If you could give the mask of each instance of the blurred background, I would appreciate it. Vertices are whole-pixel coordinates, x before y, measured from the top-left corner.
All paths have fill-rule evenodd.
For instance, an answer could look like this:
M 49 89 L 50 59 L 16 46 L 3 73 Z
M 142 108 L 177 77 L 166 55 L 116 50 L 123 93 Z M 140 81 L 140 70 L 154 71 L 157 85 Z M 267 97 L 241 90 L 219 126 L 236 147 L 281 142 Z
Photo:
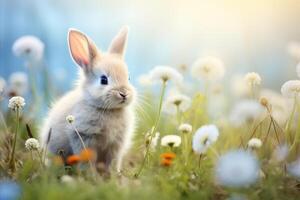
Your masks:
M 81 30 L 93 38 L 102 50 L 106 50 L 111 40 L 123 25 L 129 25 L 130 29 L 129 42 L 126 57 L 130 70 L 131 78 L 138 88 L 137 78 L 140 74 L 145 73 L 154 66 L 160 64 L 177 67 L 183 64 L 190 66 L 199 56 L 215 56 L 222 59 L 227 69 L 227 78 L 234 73 L 244 73 L 250 71 L 256 71 L 263 77 L 263 87 L 279 89 L 283 82 L 288 79 L 296 78 L 295 67 L 298 61 L 290 55 L 287 49 L 290 43 L 300 41 L 300 0 L 294 0 L 189 0 L 153 0 L 149 1 L 133 0 L 122 1 L 112 0 L 108 1 L 100 0 L 28 0 L 24 1 L 16 0 L 0 0 L 0 76 L 6 78 L 15 71 L 26 71 L 22 60 L 14 56 L 12 52 L 12 46 L 15 40 L 24 35 L 33 35 L 41 39 L 45 44 L 45 63 L 50 72 L 50 75 L 62 81 L 61 87 L 69 89 L 76 77 L 77 70 L 69 55 L 66 39 L 68 28 L 73 27 Z

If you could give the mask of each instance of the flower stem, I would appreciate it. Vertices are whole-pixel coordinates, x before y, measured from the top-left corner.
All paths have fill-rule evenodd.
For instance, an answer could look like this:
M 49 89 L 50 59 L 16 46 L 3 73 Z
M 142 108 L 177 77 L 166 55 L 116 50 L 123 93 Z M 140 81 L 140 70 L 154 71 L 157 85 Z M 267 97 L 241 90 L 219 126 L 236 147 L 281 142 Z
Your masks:
M 162 106 L 164 96 L 166 87 L 166 82 L 164 81 L 162 85 L 162 87 L 160 97 L 159 106 L 157 116 L 153 127 L 150 134 L 149 140 L 149 144 L 147 145 L 145 154 L 141 165 L 138 171 L 134 176 L 137 178 L 141 173 L 143 169 L 147 159 L 148 159 L 149 154 L 152 141 L 153 138 L 158 126 L 159 121 L 160 121 Z
M 15 172 L 15 151 L 17 138 L 19 126 L 20 116 L 20 111 L 18 107 L 16 110 L 16 123 L 15 132 L 13 140 L 13 145 L 11 154 L 9 162 L 9 166 L 13 172 L 14 170 Z

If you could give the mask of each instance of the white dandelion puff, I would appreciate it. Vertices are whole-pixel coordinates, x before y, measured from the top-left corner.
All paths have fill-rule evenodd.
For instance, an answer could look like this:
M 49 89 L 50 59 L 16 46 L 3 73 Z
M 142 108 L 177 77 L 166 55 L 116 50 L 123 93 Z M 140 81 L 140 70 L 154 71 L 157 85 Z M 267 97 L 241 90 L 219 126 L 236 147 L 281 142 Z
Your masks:
M 179 131 L 183 133 L 188 133 L 192 132 L 192 126 L 191 125 L 187 123 L 182 123 L 184 124 L 181 124 L 178 128 Z
M 253 148 L 260 148 L 262 145 L 262 141 L 258 138 L 251 138 L 248 142 L 248 147 Z
M 14 96 L 16 97 L 11 97 L 13 98 L 9 99 L 8 107 L 12 109 L 13 110 L 22 109 L 25 105 L 25 99 L 23 97 L 19 96 Z
M 223 63 L 220 59 L 213 57 L 205 57 L 197 60 L 195 62 L 192 66 L 191 70 L 191 74 L 194 78 L 206 80 L 210 81 L 215 80 L 217 80 L 222 79 L 225 73 L 225 68 Z
M 230 120 L 234 125 L 239 126 L 245 123 L 253 121 L 255 119 L 260 117 L 264 113 L 264 109 L 262 105 L 256 101 L 252 100 L 242 100 L 236 104 L 231 112 L 230 116 Z
M 278 162 L 280 162 L 284 161 L 287 157 L 289 153 L 289 146 L 286 144 L 281 145 L 277 146 L 275 150 L 273 155 L 275 160 Z
M 183 94 L 177 93 L 178 94 L 174 94 L 176 93 L 169 95 L 166 99 L 163 105 L 163 111 L 169 114 L 174 114 L 178 112 L 176 111 L 184 112 L 189 108 L 191 104 L 191 98 Z
M 75 181 L 73 177 L 68 175 L 63 175 L 60 180 L 61 180 L 62 183 L 69 184 L 73 184 Z
M 34 36 L 25 36 L 21 37 L 14 42 L 12 49 L 15 56 L 24 58 L 26 61 L 31 62 L 38 62 L 42 60 L 44 51 L 44 43 L 38 38 Z
M 261 83 L 261 78 L 259 74 L 255 72 L 249 72 L 251 73 L 247 73 L 244 78 L 246 83 L 251 86 L 260 85 Z
M 172 81 L 179 84 L 183 81 L 183 76 L 175 69 L 171 67 L 167 66 L 156 66 L 150 71 L 149 76 L 151 81 L 156 82 L 165 82 Z
M 215 170 L 215 174 L 217 182 L 221 185 L 231 187 L 246 187 L 256 182 L 259 177 L 260 170 L 258 162 L 255 156 L 249 152 L 241 150 L 235 150 L 231 151 L 220 157 L 216 164 Z
M 281 90 L 282 95 L 287 98 L 293 98 L 297 96 L 299 96 L 300 88 L 300 80 L 290 80 L 286 82 L 282 85 Z
M 66 121 L 71 124 L 72 123 L 75 121 L 75 117 L 73 115 L 69 115 L 66 117 Z
M 161 139 L 161 146 L 177 147 L 180 146 L 181 142 L 181 137 L 177 135 L 165 135 L 167 136 L 163 136 Z
M 0 77 L 0 97 L 1 97 L 4 91 L 6 86 L 6 82 L 4 78 Z
M 40 146 L 39 141 L 37 139 L 33 138 L 30 138 L 26 140 L 25 145 L 26 149 L 30 151 L 35 150 L 39 150 Z
M 290 175 L 300 180 L 300 158 L 295 161 L 287 165 L 287 170 Z
M 195 133 L 193 137 L 192 146 L 195 153 L 200 154 L 201 154 L 205 153 L 210 146 L 217 141 L 219 135 L 219 131 L 217 127 L 214 125 L 203 125 L 205 126 L 200 127 Z
M 16 73 L 12 73 L 9 78 L 9 87 L 10 91 L 17 95 L 19 95 L 21 96 L 26 94 L 28 90 L 28 77 L 26 73 L 22 72 L 14 72 Z

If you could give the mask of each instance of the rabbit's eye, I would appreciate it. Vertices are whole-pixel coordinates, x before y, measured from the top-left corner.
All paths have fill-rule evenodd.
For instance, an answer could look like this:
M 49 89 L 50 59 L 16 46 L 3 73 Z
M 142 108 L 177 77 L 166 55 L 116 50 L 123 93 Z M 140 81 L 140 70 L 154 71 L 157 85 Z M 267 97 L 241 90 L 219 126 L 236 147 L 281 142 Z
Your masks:
M 103 75 L 100 77 L 100 81 L 102 85 L 107 85 L 108 83 L 108 81 L 107 76 Z

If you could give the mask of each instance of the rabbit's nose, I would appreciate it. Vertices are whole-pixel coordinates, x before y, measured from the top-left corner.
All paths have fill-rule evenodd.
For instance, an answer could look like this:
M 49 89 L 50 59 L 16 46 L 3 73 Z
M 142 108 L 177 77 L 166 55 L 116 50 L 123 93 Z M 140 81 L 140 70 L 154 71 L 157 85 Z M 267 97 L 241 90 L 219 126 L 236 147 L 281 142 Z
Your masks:
M 126 99 L 127 94 L 123 92 L 119 92 L 119 95 L 124 99 Z

